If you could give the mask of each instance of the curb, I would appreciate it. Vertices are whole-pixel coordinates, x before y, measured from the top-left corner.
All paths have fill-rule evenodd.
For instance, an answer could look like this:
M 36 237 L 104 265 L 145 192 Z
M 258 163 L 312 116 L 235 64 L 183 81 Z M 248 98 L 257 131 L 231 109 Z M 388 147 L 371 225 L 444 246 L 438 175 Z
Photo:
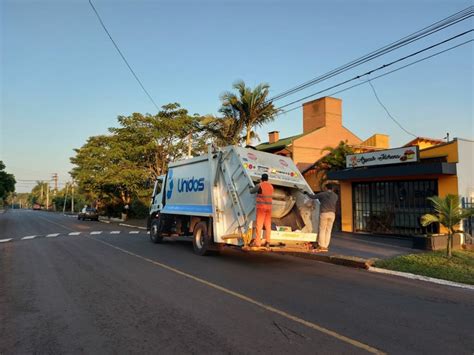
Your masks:
M 402 277 L 415 280 L 419 280 L 436 284 L 461 288 L 465 289 L 474 290 L 474 285 L 472 285 L 461 283 L 425 276 L 404 272 L 396 271 L 385 269 L 370 266 L 368 269 L 369 272 L 373 272 L 378 273 L 393 275 Z
M 145 227 L 132 225 L 123 223 L 119 223 L 119 225 L 129 227 L 136 228 L 144 230 L 148 229 Z
M 308 253 L 286 252 L 282 252 L 281 254 L 293 256 L 306 259 L 319 261 L 333 264 L 346 266 L 356 268 L 364 269 L 368 269 L 375 263 L 375 259 L 366 259 L 357 257 L 341 255 L 325 255 Z

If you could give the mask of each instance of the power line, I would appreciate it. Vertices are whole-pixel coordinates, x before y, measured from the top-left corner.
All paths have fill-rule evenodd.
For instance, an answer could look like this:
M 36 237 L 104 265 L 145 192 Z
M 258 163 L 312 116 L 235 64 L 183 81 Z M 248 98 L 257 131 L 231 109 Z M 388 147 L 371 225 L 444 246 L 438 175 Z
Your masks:
M 338 94 L 352 89 L 383 77 L 401 70 L 406 68 L 437 56 L 462 46 L 470 43 L 474 41 L 473 39 L 469 40 L 443 50 L 409 63 L 400 67 L 379 75 L 373 78 L 353 85 L 338 91 L 332 92 L 327 96 L 333 96 Z M 278 115 L 283 115 L 300 108 L 300 105 L 291 109 L 285 110 Z M 331 89 L 333 87 L 320 91 L 319 93 L 326 91 Z
M 158 106 L 149 93 L 145 88 L 141 81 L 135 72 L 132 68 L 120 49 L 112 37 L 101 18 L 101 17 L 96 9 L 93 4 L 91 0 L 89 0 L 89 3 L 96 15 L 102 27 L 108 36 L 115 47 L 117 51 L 140 86 L 157 110 L 158 111 L 160 110 Z
M 403 127 L 399 121 L 394 117 L 392 115 L 387 108 L 382 102 L 379 97 L 370 79 L 368 79 L 368 82 L 379 104 L 380 104 L 387 114 L 388 117 L 392 119 L 399 127 L 401 129 L 406 133 L 416 138 L 418 136 L 412 133 Z
M 448 48 L 417 60 L 409 63 L 400 67 L 379 75 L 369 80 L 373 81 L 383 77 L 401 70 L 424 61 L 449 51 L 467 44 L 474 41 L 474 40 L 469 40 Z M 368 80 L 366 80 L 343 89 L 329 93 L 327 96 L 333 96 L 346 91 L 350 90 L 354 88 L 362 85 L 368 83 Z M 278 115 L 288 114 L 287 113 L 291 112 L 300 108 L 300 106 L 299 106 L 283 111 Z M 329 90 L 334 87 L 329 87 L 319 92 L 314 94 L 315 95 Z
M 378 67 L 367 72 L 349 79 L 325 89 L 296 100 L 284 105 L 277 108 L 282 109 L 305 100 L 321 93 L 328 90 L 341 86 L 350 82 L 361 78 L 361 77 L 369 75 L 373 73 L 381 70 L 414 56 L 448 42 L 460 37 L 466 35 L 474 30 L 472 29 L 461 33 L 442 41 L 418 51 L 412 53 L 391 62 Z
M 473 16 L 474 5 L 445 18 L 409 35 L 404 37 L 399 40 L 389 44 L 352 61 L 313 79 L 281 93 L 270 98 L 269 101 L 275 101 L 283 98 L 321 82 L 362 64 L 416 41 L 467 19 Z

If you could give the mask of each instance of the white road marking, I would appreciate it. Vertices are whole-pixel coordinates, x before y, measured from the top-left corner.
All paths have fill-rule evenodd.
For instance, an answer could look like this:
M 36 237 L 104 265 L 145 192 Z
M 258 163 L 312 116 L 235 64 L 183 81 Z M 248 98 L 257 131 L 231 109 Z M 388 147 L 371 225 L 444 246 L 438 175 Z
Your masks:
M 26 236 L 21 238 L 21 240 L 28 240 L 36 238 L 36 235 L 32 235 L 34 236 Z
M 93 231 L 89 233 L 92 235 L 97 235 L 102 233 L 102 231 Z
M 130 231 L 129 234 L 137 234 L 140 232 L 138 231 Z
M 141 229 L 146 230 L 147 228 L 145 227 L 132 225 L 123 223 L 119 223 L 119 225 L 129 227 Z
M 99 222 L 106 223 L 106 224 L 110 224 L 111 222 L 110 221 L 100 220 L 99 218 Z
M 59 236 L 59 233 L 53 233 L 55 234 L 49 234 L 45 236 L 48 238 L 50 238 Z
M 148 234 L 150 234 L 150 231 L 145 232 Z
M 72 232 L 67 235 L 73 236 L 76 236 L 81 234 L 81 232 Z
M 235 297 L 243 301 L 275 314 L 322 333 L 358 348 L 374 354 L 385 354 L 383 351 L 356 340 L 348 337 L 324 327 L 312 322 L 303 319 L 254 299 L 237 292 L 187 273 L 175 268 L 159 262 L 150 259 L 121 248 L 106 242 L 99 239 L 92 239 L 105 245 L 109 246 L 126 254 L 133 256 L 174 273 L 190 279 L 231 296 Z
M 111 231 L 110 234 L 120 234 L 120 231 Z
M 12 240 L 12 238 L 7 238 L 9 239 L 0 239 L 0 243 L 8 242 Z

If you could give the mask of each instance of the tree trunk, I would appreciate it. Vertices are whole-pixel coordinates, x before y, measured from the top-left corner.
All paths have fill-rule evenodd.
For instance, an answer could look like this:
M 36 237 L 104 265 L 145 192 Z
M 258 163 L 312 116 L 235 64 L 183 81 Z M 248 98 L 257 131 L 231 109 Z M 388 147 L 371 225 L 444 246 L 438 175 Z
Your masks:
M 251 141 L 251 129 L 250 127 L 246 127 L 246 145 L 250 145 Z
M 448 234 L 447 247 L 447 257 L 450 258 L 452 257 L 452 246 L 453 234 L 451 232 Z

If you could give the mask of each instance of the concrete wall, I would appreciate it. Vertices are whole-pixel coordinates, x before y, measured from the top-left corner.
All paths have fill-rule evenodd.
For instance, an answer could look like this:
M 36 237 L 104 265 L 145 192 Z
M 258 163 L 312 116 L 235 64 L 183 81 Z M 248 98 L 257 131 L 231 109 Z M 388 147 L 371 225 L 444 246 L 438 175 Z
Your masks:
M 293 143 L 293 160 L 299 169 L 303 170 L 328 153 L 323 148 L 337 146 L 342 141 L 346 141 L 350 144 L 358 145 L 361 143 L 361 139 L 343 126 L 333 126 L 331 127 L 323 127 L 315 131 L 294 140 Z
M 461 197 L 469 197 L 474 198 L 474 141 L 463 139 L 456 139 L 458 147 L 458 162 L 457 166 L 458 186 L 458 192 Z

